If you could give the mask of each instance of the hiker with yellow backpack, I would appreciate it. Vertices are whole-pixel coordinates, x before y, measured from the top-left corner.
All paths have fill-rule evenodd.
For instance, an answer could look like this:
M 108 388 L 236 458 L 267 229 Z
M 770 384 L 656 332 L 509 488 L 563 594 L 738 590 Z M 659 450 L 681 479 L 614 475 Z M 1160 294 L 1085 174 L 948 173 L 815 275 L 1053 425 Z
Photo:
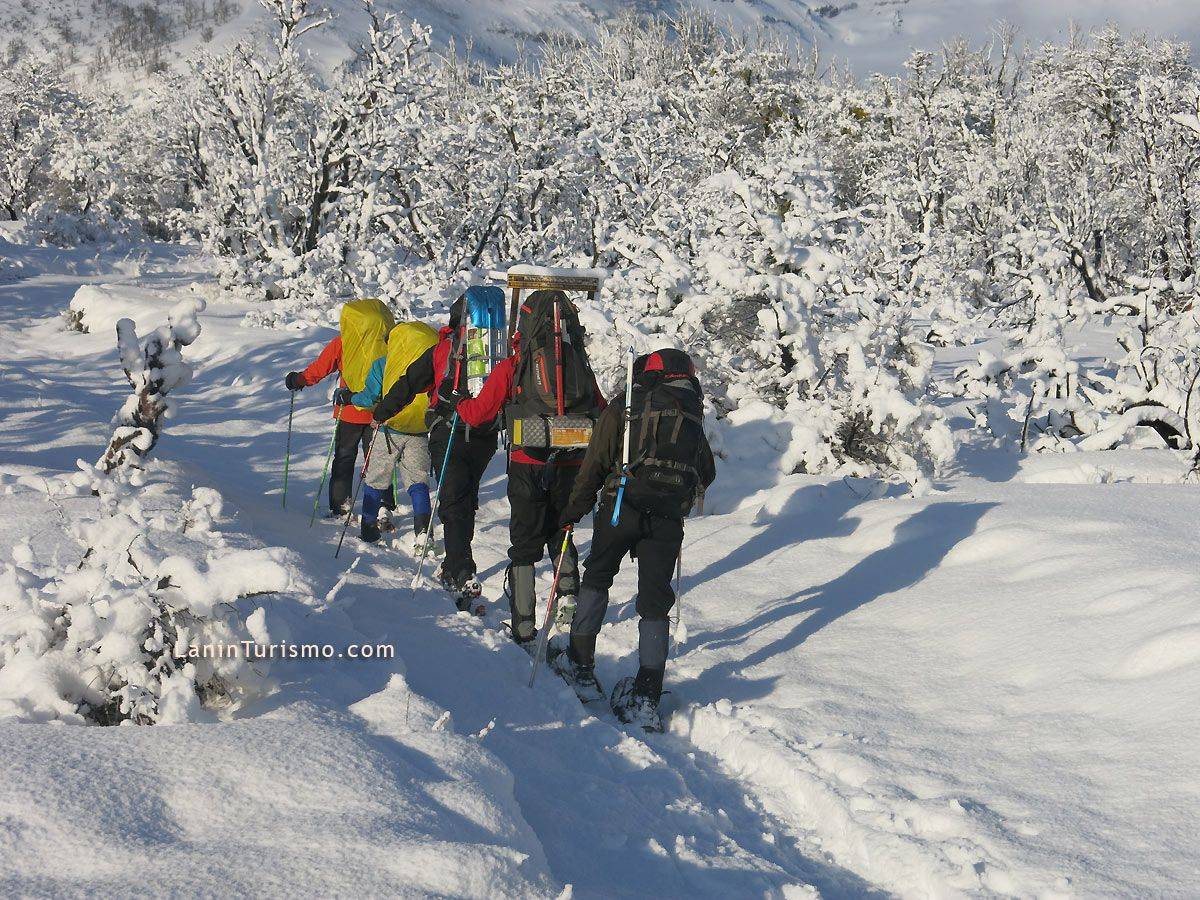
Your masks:
M 386 354 L 388 336 L 395 323 L 391 311 L 381 300 L 369 298 L 345 303 L 341 311 L 339 334 L 330 341 L 314 362 L 301 371 L 288 372 L 285 379 L 287 390 L 295 392 L 314 385 L 336 372 L 340 377 L 340 387 L 356 392 L 364 389 L 369 371 L 375 360 Z M 334 416 L 336 422 L 329 485 L 329 518 L 339 518 L 349 514 L 355 466 L 359 446 L 367 453 L 372 435 L 372 411 L 352 404 L 335 403 Z M 395 508 L 395 500 L 390 487 L 381 498 L 382 507 L 389 512 Z
M 427 478 L 431 467 L 426 416 L 429 405 L 429 394 L 419 393 L 398 412 L 379 425 L 364 475 L 363 497 L 360 536 L 365 543 L 379 541 L 381 534 L 379 516 L 385 496 L 393 487 L 393 473 L 397 471 L 412 501 L 414 533 L 414 553 L 422 554 L 432 514 L 430 494 Z M 356 392 L 348 387 L 340 388 L 335 395 L 335 402 L 360 408 L 373 408 L 427 351 L 439 342 L 438 332 L 423 322 L 401 322 L 392 328 L 387 341 L 386 354 L 373 361 L 364 388 Z

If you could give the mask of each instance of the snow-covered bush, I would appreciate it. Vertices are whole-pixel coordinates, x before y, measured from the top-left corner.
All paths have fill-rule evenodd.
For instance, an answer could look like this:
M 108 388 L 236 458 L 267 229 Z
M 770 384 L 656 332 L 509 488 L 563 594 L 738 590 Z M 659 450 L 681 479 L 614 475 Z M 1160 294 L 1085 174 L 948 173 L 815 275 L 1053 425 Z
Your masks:
M 109 475 L 80 461 L 80 472 L 51 486 L 59 496 L 96 494 L 100 517 L 77 520 L 69 528 L 81 554 L 78 564 L 65 570 L 39 564 L 29 543 L 18 546 L 0 574 L 0 719 L 106 724 L 173 724 L 210 719 L 219 711 L 231 711 L 271 689 L 265 666 L 244 652 L 242 642 L 271 643 L 262 607 L 241 619 L 233 602 L 260 594 L 305 589 L 295 578 L 282 550 L 234 549 L 214 526 L 221 516 L 221 496 L 208 488 L 197 488 L 184 500 L 160 472 L 126 468 Z M 203 648 L 233 648 L 214 653 Z
M 173 402 L 169 395 L 192 380 L 193 370 L 183 359 L 181 349 L 198 339 L 201 329 L 198 315 L 206 306 L 201 298 L 189 298 L 178 302 L 168 315 L 168 323 L 158 328 L 143 340 L 139 340 L 133 320 L 124 318 L 117 322 L 117 348 L 123 370 L 133 392 L 114 418 L 115 431 L 98 465 L 106 472 L 132 464 L 148 455 L 159 439 L 163 419 L 170 415 Z

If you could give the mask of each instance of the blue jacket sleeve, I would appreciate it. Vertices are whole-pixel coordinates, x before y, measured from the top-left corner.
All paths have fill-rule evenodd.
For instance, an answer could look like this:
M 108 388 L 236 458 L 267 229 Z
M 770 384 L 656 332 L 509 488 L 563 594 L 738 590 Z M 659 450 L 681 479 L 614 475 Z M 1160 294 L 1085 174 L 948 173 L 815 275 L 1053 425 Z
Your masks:
M 372 365 L 369 371 L 364 389 L 354 394 L 351 401 L 354 406 L 366 409 L 370 409 L 377 405 L 382 396 L 383 381 L 386 363 L 386 357 L 380 357 Z

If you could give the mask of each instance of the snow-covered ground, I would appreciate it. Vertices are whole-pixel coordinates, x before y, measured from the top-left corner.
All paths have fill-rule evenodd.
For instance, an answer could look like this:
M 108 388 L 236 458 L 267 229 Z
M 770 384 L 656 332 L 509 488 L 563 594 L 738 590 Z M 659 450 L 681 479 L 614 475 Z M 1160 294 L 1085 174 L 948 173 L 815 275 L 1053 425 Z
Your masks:
M 185 352 L 198 369 L 156 451 L 165 484 L 215 488 L 225 499 L 218 527 L 235 546 L 278 548 L 302 589 L 238 602 L 243 616 L 262 605 L 272 636 L 334 644 L 395 644 L 396 660 L 275 661 L 269 670 L 278 690 L 232 716 L 181 726 L 107 728 L 0 723 L 0 893 L 338 893 L 467 896 L 647 896 L 1148 896 L 1188 896 L 1200 882 L 1200 621 L 1195 533 L 1200 488 L 1179 483 L 1186 464 L 1170 452 L 1128 451 L 1029 458 L 967 446 L 953 474 L 920 499 L 870 483 L 799 476 L 768 480 L 750 458 L 724 460 L 704 515 L 687 523 L 681 620 L 669 676 L 669 733 L 645 737 L 584 713 L 571 691 L 547 672 L 528 689 L 529 658 L 500 634 L 501 601 L 481 620 L 458 614 L 434 590 L 408 591 L 413 562 L 401 545 L 362 548 L 354 538 L 335 561 L 336 528 L 307 523 L 330 432 L 327 391 L 312 388 L 298 397 L 287 510 L 279 501 L 288 402 L 281 374 L 315 355 L 332 331 L 270 331 L 243 326 L 244 305 L 210 301 L 200 340 Z M 113 323 L 124 314 L 152 326 L 191 285 L 210 295 L 205 265 L 172 248 L 95 260 L 5 244 L 0 289 L 0 564 L 26 539 L 40 563 L 70 563 L 62 519 L 94 516 L 90 498 L 50 499 L 44 486 L 102 451 L 110 417 L 127 392 L 114 354 Z M 485 479 L 477 553 L 488 597 L 498 602 L 508 537 L 501 457 Z M 632 567 L 619 579 L 597 669 L 607 685 L 632 668 L 636 632 Z M 60 314 L 81 287 L 88 335 L 67 331 Z

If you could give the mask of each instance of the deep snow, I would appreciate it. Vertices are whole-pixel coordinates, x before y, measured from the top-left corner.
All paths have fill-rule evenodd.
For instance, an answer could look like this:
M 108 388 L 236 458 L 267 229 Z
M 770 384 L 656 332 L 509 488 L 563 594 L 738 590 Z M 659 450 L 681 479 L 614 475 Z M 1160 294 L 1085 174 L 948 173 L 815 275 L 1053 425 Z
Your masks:
M 527 689 L 528 657 L 501 636 L 499 602 L 483 621 L 458 614 L 432 589 L 410 596 L 412 560 L 400 546 L 358 547 L 333 560 L 336 528 L 307 522 L 331 427 L 324 385 L 298 397 L 287 511 L 279 494 L 287 403 L 281 374 L 312 357 L 332 332 L 255 330 L 240 324 L 246 307 L 216 300 L 202 316 L 204 332 L 187 354 L 198 369 L 158 447 L 163 477 L 221 491 L 230 540 L 284 548 L 304 591 L 242 602 L 246 613 L 263 604 L 271 634 L 334 643 L 395 643 L 396 661 L 275 662 L 276 693 L 228 719 L 197 725 L 107 729 L 2 722 L 0 734 L 0 892 L 261 892 L 554 896 L 570 884 L 576 896 L 1187 895 L 1200 880 L 1200 618 L 1195 540 L 1200 488 L 1179 483 L 1184 464 L 1171 452 L 1134 451 L 1027 458 L 968 445 L 950 477 L 920 500 L 866 481 L 768 477 L 769 453 L 749 432 L 733 436 L 705 515 L 688 521 L 679 643 L 668 678 L 674 712 L 667 735 L 641 737 L 584 712 L 566 687 L 547 673 Z M 95 459 L 126 391 L 116 362 L 113 323 L 130 314 L 144 332 L 193 284 L 211 296 L 204 264 L 168 247 L 122 261 L 2 245 L 10 266 L 0 278 L 0 564 L 27 535 L 40 562 L 64 561 L 63 523 L 38 480 L 73 471 L 76 458 Z M 499 599 L 507 541 L 502 459 L 496 458 L 485 484 L 478 554 L 488 598 Z M 599 676 L 608 685 L 634 665 L 633 569 L 625 571 L 600 646 Z M 76 295 L 91 334 L 67 332 L 59 314 Z M 58 504 L 73 518 L 94 514 L 87 499 Z

